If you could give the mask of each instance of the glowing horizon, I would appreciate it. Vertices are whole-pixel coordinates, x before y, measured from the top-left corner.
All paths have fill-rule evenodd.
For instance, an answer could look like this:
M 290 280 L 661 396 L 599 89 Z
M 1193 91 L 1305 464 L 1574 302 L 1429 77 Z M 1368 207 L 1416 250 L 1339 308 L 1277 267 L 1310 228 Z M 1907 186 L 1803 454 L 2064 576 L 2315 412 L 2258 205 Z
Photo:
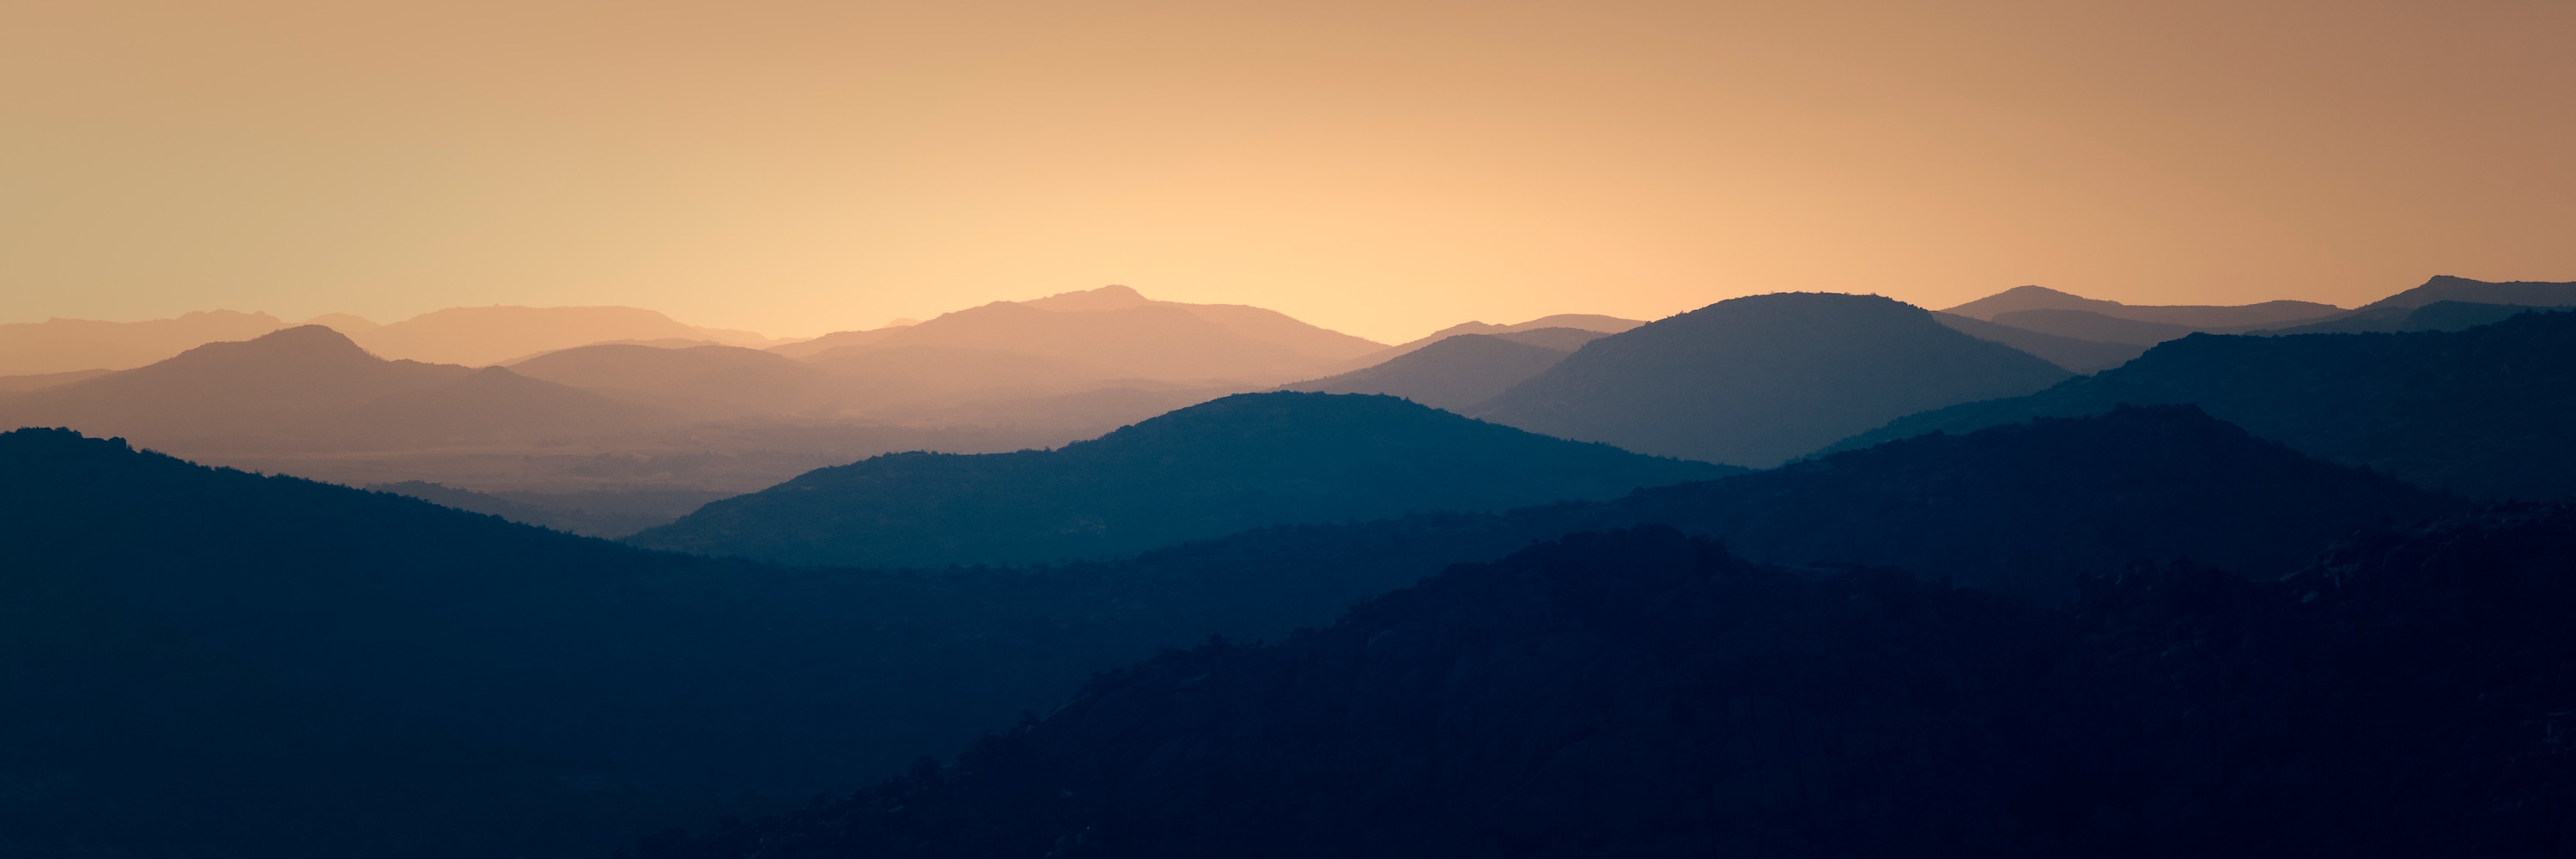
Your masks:
M 445 307 L 624 305 L 694 324 L 794 338 L 1116 283 L 1171 302 L 1250 304 L 1388 344 L 1471 319 L 1500 323 L 1570 312 L 1652 319 L 1741 295 L 1790 290 L 1876 293 L 1937 309 L 2026 283 L 2133 304 L 2236 304 L 2287 298 L 2353 307 L 2445 273 L 2488 280 L 2576 280 L 2576 162 L 2559 151 L 2576 127 L 2576 59 L 2562 48 L 2576 13 L 2567 3 L 2156 5 L 1726 4 L 1320 4 L 1264 12 L 1177 4 L 954 4 L 909 11 L 802 2 L 741 4 L 459 3 L 387 6 L 242 2 L 0 9 L 0 284 L 0 321 L 163 318 L 220 307 L 297 321 L 332 312 L 389 322 Z

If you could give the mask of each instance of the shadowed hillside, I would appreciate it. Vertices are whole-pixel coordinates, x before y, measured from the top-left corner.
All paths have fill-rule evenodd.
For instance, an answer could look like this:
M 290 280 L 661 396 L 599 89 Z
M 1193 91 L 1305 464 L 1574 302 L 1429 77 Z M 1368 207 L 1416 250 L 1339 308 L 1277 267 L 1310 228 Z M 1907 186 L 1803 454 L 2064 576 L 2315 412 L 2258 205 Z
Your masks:
M 1549 435 L 1609 443 L 1641 452 L 1765 468 L 1900 415 L 1944 405 L 2033 392 L 2067 377 L 2067 371 L 2026 353 L 1949 329 L 1923 310 L 1877 296 L 1783 293 L 1730 300 L 1593 341 L 1550 369 L 1477 408 L 1475 416 Z
M 976 746 L 948 768 L 927 762 L 871 790 L 761 823 L 646 841 L 645 859 L 791 859 L 852 855 L 1105 857 L 1903 855 L 2007 856 L 2552 855 L 2566 844 L 2565 807 L 2576 798 L 2576 759 L 2557 752 L 2562 714 L 2576 707 L 2576 677 L 2558 655 L 2575 646 L 2576 507 L 2513 508 L 2341 542 L 2292 579 L 2262 583 L 2199 566 L 2141 567 L 2095 583 L 2072 609 L 2047 611 L 1885 570 L 1766 568 L 1665 529 L 1574 535 L 1489 565 L 1465 566 L 1355 608 L 1334 626 L 1263 647 L 1214 642 L 1096 677 L 1071 704 Z
M 510 521 L 586 536 L 616 538 L 669 522 L 713 500 L 726 497 L 724 493 L 679 489 L 630 489 L 565 492 L 479 492 L 426 482 L 411 481 L 365 486 L 366 490 L 409 496 L 447 507 L 501 517 Z
M 1940 324 L 1979 339 L 2001 344 L 2035 355 L 2073 373 L 2086 374 L 2117 366 L 2143 353 L 2143 346 L 2078 339 L 2024 329 L 1944 312 L 1932 314 Z
M 1563 349 L 1554 348 L 1547 339 L 1534 344 L 1505 335 L 1466 334 L 1453 336 L 1371 367 L 1321 379 L 1282 386 L 1288 390 L 1341 394 L 1387 394 L 1436 408 L 1461 413 L 1548 369 L 1593 336 Z M 1542 329 L 1548 333 L 1573 329 Z
M 17 845 L 188 846 L 264 856 L 572 855 L 561 845 L 612 842 L 651 819 L 673 824 L 855 784 L 1062 702 L 1089 673 L 1211 634 L 1276 638 L 1459 561 L 1494 559 L 1537 540 L 1606 523 L 1667 520 L 1789 556 L 1815 546 L 1823 557 L 1921 556 L 1939 576 L 1993 565 L 2001 583 L 2122 568 L 2133 558 L 2285 558 L 2305 536 L 2441 508 L 2442 501 L 2329 468 L 2312 474 L 2281 449 L 2216 430 L 2185 410 L 2133 413 L 1937 439 L 1595 504 L 1555 505 L 1503 515 L 1437 514 L 1363 523 L 1272 527 L 1107 562 L 1041 568 L 887 572 L 798 570 L 649 553 L 358 490 L 204 468 L 52 430 L 0 433 L 0 541 L 14 550 L 0 577 L 0 729 L 22 740 L 7 772 L 42 788 L 0 793 L 0 851 L 43 856 Z M 1796 528 L 1842 528 L 1854 538 L 1765 536 Z M 1960 516 L 1982 516 L 1986 528 L 1951 528 Z
M 2197 335 L 2166 343 L 2121 367 L 2022 397 L 1954 406 L 1900 419 L 1834 446 L 1845 449 L 1936 431 L 1960 432 L 2043 416 L 2095 415 L 2120 403 L 2190 403 L 2259 435 L 2325 459 L 2368 466 L 2424 485 L 2479 496 L 2554 498 L 2576 493 L 2576 450 L 2563 441 L 2576 412 L 2576 312 L 2533 313 L 2454 333 L 2327 334 L 2272 337 Z
M 1034 562 L 1118 555 L 1267 525 L 1379 518 L 1413 512 L 1493 510 L 1558 500 L 1614 497 L 1633 488 L 1724 475 L 1726 467 L 1636 455 L 1601 445 L 1573 443 L 1467 419 L 1389 397 L 1294 393 L 1237 395 L 1172 413 L 1057 450 L 977 455 L 895 454 L 810 473 L 769 490 L 714 503 L 674 523 L 629 538 L 639 546 L 796 563 L 896 566 Z

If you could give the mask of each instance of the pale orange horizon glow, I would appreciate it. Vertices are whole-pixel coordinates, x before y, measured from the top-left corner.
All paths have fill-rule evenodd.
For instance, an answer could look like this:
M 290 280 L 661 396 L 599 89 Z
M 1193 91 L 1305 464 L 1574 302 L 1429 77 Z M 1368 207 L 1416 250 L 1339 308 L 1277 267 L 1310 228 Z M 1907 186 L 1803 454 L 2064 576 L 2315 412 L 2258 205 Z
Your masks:
M 2366 302 L 2444 273 L 2484 279 L 2576 280 L 2576 4 L 2546 0 L 2440 3 L 953 3 L 896 5 L 836 2 L 0 3 L 0 323 L 62 317 L 141 319 L 220 307 L 297 319 L 339 311 L 387 321 L 454 305 L 633 305 L 701 325 L 801 336 L 1119 282 L 1167 300 L 1252 304 L 1388 343 L 1469 319 L 1507 323 L 1564 311 L 1655 318 L 1733 296 L 1785 290 L 1870 291 L 1938 308 L 2027 282 L 2128 303 Z

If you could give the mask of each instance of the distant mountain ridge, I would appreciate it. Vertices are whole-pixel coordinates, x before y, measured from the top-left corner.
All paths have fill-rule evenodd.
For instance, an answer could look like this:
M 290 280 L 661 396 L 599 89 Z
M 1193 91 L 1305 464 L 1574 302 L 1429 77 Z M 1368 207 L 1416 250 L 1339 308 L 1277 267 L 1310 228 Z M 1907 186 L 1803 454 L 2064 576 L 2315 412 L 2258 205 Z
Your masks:
M 1452 337 L 1469 334 L 1500 335 L 1547 329 L 1569 329 L 1607 335 L 1625 332 L 1646 322 L 1595 314 L 1556 314 L 1520 323 L 1498 325 L 1472 321 L 1448 327 L 1423 337 L 1354 358 L 1332 372 L 1345 372 L 1377 365 Z
M 547 351 L 610 341 L 673 338 L 760 347 L 774 342 L 758 333 L 688 326 L 655 311 L 615 306 L 577 307 L 457 307 L 430 312 L 396 322 L 344 334 L 372 353 L 391 359 L 485 367 Z
M 2576 495 L 2576 450 L 2560 441 L 2576 415 L 2576 311 L 2525 314 L 2458 332 L 2319 334 L 2270 337 L 2197 334 L 2159 345 L 2126 365 L 2030 395 L 1957 405 L 1908 416 L 1833 445 L 1830 450 L 1850 449 L 1937 431 L 1956 433 L 2038 417 L 2098 414 L 2122 403 L 2190 403 L 2259 435 L 2327 460 L 2368 466 L 2423 485 L 2472 495 L 2546 499 Z
M 0 324 L 0 376 L 40 375 L 103 369 L 128 369 L 163 360 L 208 342 L 252 339 L 287 326 L 268 314 L 218 310 L 191 312 L 176 318 L 135 322 L 53 319 L 40 323 Z
M 2022 286 L 1940 311 L 1987 321 L 2005 322 L 1997 317 L 2010 313 L 2047 310 L 2087 313 L 2118 319 L 2183 326 L 2195 330 L 2256 327 L 2324 317 L 2344 312 L 2343 308 L 2311 302 L 2278 300 L 2246 305 L 2224 306 L 2188 305 L 2129 305 L 2113 301 L 2087 298 L 2038 286 Z
M 1564 328 L 1545 328 L 1495 334 L 1459 334 L 1395 357 L 1377 365 L 1329 377 L 1282 386 L 1286 390 L 1332 393 L 1383 394 L 1402 397 L 1428 406 L 1461 413 L 1546 370 L 1603 333 Z
M 1048 364 L 1053 376 L 1089 383 L 1128 378 L 1180 383 L 1275 384 L 1383 348 L 1380 344 L 1303 323 L 1274 311 L 1238 305 L 1197 305 L 1148 299 L 1127 286 L 1110 286 L 1024 302 L 995 302 L 915 324 L 833 334 L 773 348 L 779 354 L 802 360 L 864 362 L 881 353 L 932 350 L 987 354 Z
M 245 341 L 206 344 L 159 363 L 0 398 L 0 426 L 72 426 L 92 433 L 129 436 L 152 444 L 202 450 L 348 450 L 530 438 L 551 434 L 594 432 L 667 422 L 669 415 L 646 407 L 615 402 L 592 393 L 521 376 L 495 366 L 482 369 L 377 358 L 338 333 L 322 326 L 299 326 Z
M 2527 281 L 2489 282 L 2447 275 L 2429 278 L 2424 284 L 2358 308 L 2356 312 L 2392 307 L 2414 308 L 2442 301 L 2482 304 L 2513 305 L 2539 307 L 2576 307 L 2576 282 L 2551 282 Z
M 809 473 L 772 489 L 711 504 L 671 524 L 629 537 L 636 546 L 792 563 L 877 566 L 1026 563 L 1116 556 L 1268 525 L 1381 518 L 1415 512 L 1496 510 L 1561 500 L 1610 498 L 1643 486 L 1720 476 L 1727 467 L 1637 455 L 1602 445 L 1573 443 L 1463 418 L 1389 397 L 1293 393 L 1235 395 L 1178 411 L 1056 450 L 983 455 L 895 454 Z
M 2067 371 L 2028 353 L 1952 330 L 1921 309 L 1881 297 L 1820 293 L 1781 293 L 1728 300 L 1592 341 L 1561 362 L 1476 408 L 1473 416 L 1560 437 L 1610 443 L 1641 452 L 1760 467 L 1773 465 L 1867 426 L 1925 408 L 2040 390 L 2070 375 Z

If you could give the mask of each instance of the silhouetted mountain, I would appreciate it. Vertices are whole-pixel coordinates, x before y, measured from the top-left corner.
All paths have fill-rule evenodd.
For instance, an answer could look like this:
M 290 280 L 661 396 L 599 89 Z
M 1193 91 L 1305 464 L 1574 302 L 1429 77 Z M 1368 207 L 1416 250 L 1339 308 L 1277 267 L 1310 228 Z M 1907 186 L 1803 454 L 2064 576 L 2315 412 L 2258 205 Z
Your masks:
M 2044 419 L 1958 435 L 1926 435 L 1717 481 L 1645 489 L 1586 514 L 1532 530 L 1556 533 L 1639 524 L 1665 524 L 1725 542 L 1736 554 L 1761 562 L 1887 565 L 2047 602 L 2066 599 L 2083 576 L 2111 574 L 2138 560 L 2169 561 L 2187 558 L 2247 574 L 2275 576 L 2292 571 L 2317 547 L 2358 527 L 2415 520 L 2456 511 L 2459 504 L 2381 475 L 2318 461 L 2184 406 L 2122 407 L 2085 419 Z
M 2142 557 L 2281 557 L 2289 548 L 2244 548 L 2265 538 L 2293 544 L 2349 513 L 2357 526 L 2441 502 L 2335 469 L 2307 473 L 2279 448 L 2213 430 L 2187 410 L 2162 409 L 1915 442 L 1766 474 L 1723 479 L 1605 504 L 1553 505 L 1506 515 L 1438 514 L 1362 523 L 1269 527 L 1117 561 L 1043 568 L 884 572 L 788 569 L 647 553 L 358 490 L 202 468 L 51 430 L 0 434 L 0 589 L 0 727 L 17 742 L 11 773 L 41 773 L 0 796 L 0 853 L 168 855 L 173 849 L 260 856 L 560 855 L 584 839 L 613 841 L 652 816 L 676 823 L 854 785 L 922 753 L 954 749 L 1025 709 L 1050 710 L 1092 673 L 1207 634 L 1276 638 L 1462 560 L 1489 560 L 1571 528 L 1645 516 L 1726 533 L 1749 550 L 1923 556 L 1939 574 L 1993 564 L 1989 582 L 2043 570 L 2071 578 Z M 1823 537 L 1771 538 L 1765 530 L 1852 528 L 1847 548 Z
M 2439 301 L 2419 306 L 2389 306 L 2362 310 L 2324 321 L 2280 329 L 2252 331 L 2247 333 L 2271 336 L 2296 334 L 2419 331 L 2457 331 L 2501 321 L 2528 310 L 2548 309 L 2517 305 L 2480 304 L 2451 301 Z
M 2466 331 L 2381 334 L 2321 334 L 2274 337 L 2195 335 L 2156 346 L 2134 362 L 2028 396 L 1964 404 L 1909 416 L 1833 446 L 1843 450 L 1935 431 L 1959 432 L 2039 417 L 2097 414 L 2121 403 L 2192 403 L 2220 418 L 2319 458 L 2371 467 L 2423 485 L 2480 496 L 2556 498 L 2576 493 L 2576 450 L 2562 441 L 2576 414 L 2576 312 L 2526 314 Z
M 1948 329 L 1921 309 L 1876 296 L 1784 293 L 1729 300 L 1590 342 L 1562 362 L 1475 409 L 1475 416 L 1549 435 L 1609 443 L 1640 452 L 1760 467 L 1772 465 L 1900 415 L 1944 405 L 2036 391 L 2068 376 L 2065 370 L 2024 352 Z
M 773 809 L 1006 724 L 1011 713 L 1063 699 L 1085 675 L 1217 628 L 1321 622 L 1364 591 L 1334 568 L 1288 577 L 1221 564 L 885 573 L 796 570 L 653 553 L 347 487 L 205 468 L 58 430 L 0 432 L 0 614 L 0 728 L 11 740 L 0 803 L 0 855 L 228 855 L 274 857 L 586 856 L 672 819 Z M 1348 548 L 1372 557 L 1414 552 L 1408 540 Z
M 2087 374 L 2119 365 L 2143 353 L 2146 347 L 2128 344 L 2100 342 L 2063 337 L 1948 313 L 1933 313 L 1933 317 L 1944 326 L 1980 339 L 2008 346 L 2035 355 L 2073 373 Z
M 1121 285 L 1024 302 L 996 302 L 911 325 L 833 334 L 771 350 L 790 357 L 862 365 L 883 360 L 920 362 L 946 360 L 1022 362 L 1058 387 L 1125 379 L 1194 384 L 1277 384 L 1384 347 L 1380 344 L 1308 325 L 1272 311 L 1237 305 L 1200 305 L 1150 300 Z
M 704 328 L 682 324 L 654 311 L 623 307 L 545 307 L 494 306 L 449 308 L 361 331 L 342 332 L 369 351 L 387 358 L 484 367 L 542 352 L 604 342 L 669 338 L 712 341 L 734 345 L 760 347 L 773 341 L 754 332 Z
M 2576 507 L 2515 507 L 2343 542 L 2290 580 L 2263 583 L 2195 565 L 2141 567 L 2095 583 L 2071 610 L 2046 610 L 1877 568 L 1798 569 L 1757 565 L 1663 528 L 1570 536 L 1489 565 L 1463 566 L 1355 608 L 1335 626 L 1262 647 L 1215 641 L 1096 677 L 1072 703 L 979 744 L 947 768 L 932 762 L 849 798 L 695 839 L 675 833 L 641 844 L 646 859 L 800 859 L 830 856 L 2005 856 L 2556 855 L 2568 839 L 2564 809 L 2576 799 L 2576 759 L 2557 752 L 2576 679 L 2563 654 L 2576 645 Z
M 1637 455 L 1602 445 L 1572 443 L 1464 418 L 1388 397 L 1293 393 L 1243 394 L 1184 409 L 1056 450 L 976 455 L 898 453 L 810 473 L 762 492 L 712 503 L 672 524 L 639 533 L 628 541 L 646 547 L 794 563 L 896 566 L 1034 562 L 1119 555 L 1269 525 L 1379 518 L 1414 512 L 1493 510 L 1557 500 L 1613 498 L 1634 488 L 1724 475 L 1726 467 Z
M 61 426 L 146 440 L 151 444 L 193 449 L 260 450 L 350 450 L 515 440 L 651 425 L 668 420 L 662 413 L 495 368 L 480 369 L 377 359 L 329 328 L 303 325 L 240 342 L 210 343 L 152 365 L 43 389 L 0 400 L 0 426 Z
M 49 374 L 98 369 L 126 369 L 160 361 L 209 342 L 252 339 L 286 326 L 267 314 L 218 310 L 187 313 L 177 318 L 136 322 L 52 319 L 42 323 L 0 324 L 0 376 Z
M 1401 397 L 1428 406 L 1458 412 L 1495 397 L 1513 385 L 1534 377 L 1564 358 L 1573 351 L 1506 339 L 1509 335 L 1462 334 L 1407 353 L 1379 365 L 1326 378 L 1283 386 L 1287 390 L 1342 394 L 1383 394 Z M 1551 332 L 1572 329 L 1542 329 Z
M 2074 339 L 2132 345 L 2143 347 L 2184 336 L 2205 329 L 2195 326 L 2125 319 L 2082 310 L 2036 309 L 1998 314 L 1991 321 L 1995 323 Z
M 2576 282 L 2487 282 L 2444 275 L 2431 278 L 2424 284 L 2362 307 L 2358 311 L 2397 307 L 2412 308 L 2445 301 L 2478 304 L 2513 305 L 2540 307 L 2576 307 Z
M 2258 327 L 2273 327 L 2301 320 L 2319 319 L 2346 312 L 2340 307 L 2318 303 L 2280 300 L 2240 306 L 2156 305 L 2128 305 L 2117 302 L 2085 298 L 2036 286 L 2022 286 L 1942 311 L 1951 314 L 2013 325 L 2001 315 L 2036 310 L 2079 311 L 2122 320 L 2178 325 L 2201 331 L 2240 331 Z
M 574 492 L 480 492 L 421 481 L 366 485 L 365 490 L 409 496 L 450 508 L 496 516 L 512 521 L 585 536 L 615 538 L 667 523 L 726 494 L 699 490 L 647 489 L 601 490 Z

